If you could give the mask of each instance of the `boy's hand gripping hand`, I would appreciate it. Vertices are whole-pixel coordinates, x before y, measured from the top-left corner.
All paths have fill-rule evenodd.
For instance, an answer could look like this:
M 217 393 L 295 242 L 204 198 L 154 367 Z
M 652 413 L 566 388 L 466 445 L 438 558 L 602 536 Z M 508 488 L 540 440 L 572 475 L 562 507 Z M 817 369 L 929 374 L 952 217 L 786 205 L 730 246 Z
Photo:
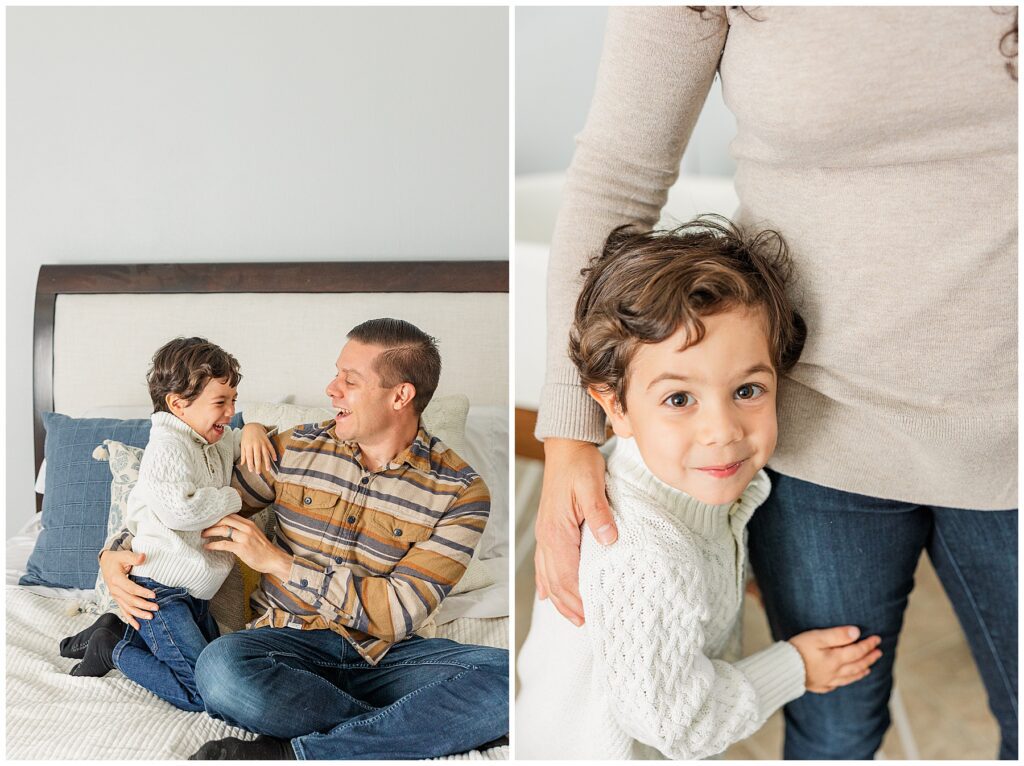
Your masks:
M 100 571 L 113 599 L 117 604 L 125 621 L 138 631 L 140 626 L 136 618 L 148 620 L 152 618 L 152 613 L 160 609 L 153 599 L 156 597 L 154 592 L 132 581 L 128 575 L 133 566 L 140 564 L 145 560 L 145 555 L 128 550 L 106 550 L 100 556 Z
M 806 677 L 805 686 L 808 691 L 816 693 L 826 693 L 859 680 L 870 673 L 870 668 L 883 654 L 877 647 L 881 642 L 880 636 L 871 636 L 860 641 L 856 641 L 861 631 L 852 625 L 827 629 L 806 631 L 790 638 L 789 642 L 796 647 L 804 662 Z
M 617 540 L 617 532 L 605 494 L 604 472 L 605 463 L 595 444 L 573 440 L 549 438 L 544 441 L 545 463 L 543 486 L 535 529 L 536 545 L 535 561 L 537 593 L 541 599 L 550 598 L 559 612 L 578 627 L 584 623 L 583 606 L 579 592 L 580 528 L 585 520 L 598 542 L 608 545 Z
M 276 458 L 276 452 L 270 440 L 267 436 L 264 426 L 258 423 L 250 423 L 243 426 L 240 447 L 240 461 L 243 466 L 256 473 L 260 473 L 264 470 L 269 469 L 271 464 Z

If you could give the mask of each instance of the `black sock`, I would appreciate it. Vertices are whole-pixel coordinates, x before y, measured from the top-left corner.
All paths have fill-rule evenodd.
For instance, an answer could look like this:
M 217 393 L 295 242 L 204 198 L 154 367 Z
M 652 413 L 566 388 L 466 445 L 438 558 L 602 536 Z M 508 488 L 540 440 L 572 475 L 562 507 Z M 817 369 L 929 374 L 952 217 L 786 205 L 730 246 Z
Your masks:
M 100 617 L 90 626 L 77 634 L 65 638 L 60 641 L 60 656 L 67 658 L 82 659 L 85 655 L 90 638 L 97 630 L 106 629 L 118 634 L 119 629 L 123 630 L 124 625 L 114 613 L 106 613 Z
M 72 676 L 101 677 L 114 668 L 113 659 L 113 650 L 120 640 L 118 635 L 104 628 L 100 628 L 94 632 L 88 643 L 83 661 L 74 666 L 70 672 Z
M 255 740 L 247 741 L 232 737 L 208 742 L 192 755 L 188 760 L 297 760 L 289 740 L 276 738 L 265 735 L 259 735 Z

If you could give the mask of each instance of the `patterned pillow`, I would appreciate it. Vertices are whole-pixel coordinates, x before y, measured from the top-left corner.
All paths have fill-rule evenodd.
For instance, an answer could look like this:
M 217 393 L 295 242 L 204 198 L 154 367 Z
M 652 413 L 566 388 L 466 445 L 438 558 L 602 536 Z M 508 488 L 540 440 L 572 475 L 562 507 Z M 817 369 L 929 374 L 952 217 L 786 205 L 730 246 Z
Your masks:
M 102 444 L 95 449 L 92 456 L 95 460 L 108 462 L 110 472 L 113 477 L 110 487 L 111 500 L 109 510 L 106 539 L 123 530 L 128 497 L 138 478 L 140 463 L 144 450 L 111 440 L 105 440 Z M 101 575 L 97 573 L 94 599 L 83 604 L 83 611 L 99 614 L 118 609 Z
M 106 467 L 91 458 L 93 450 L 106 439 L 114 439 L 141 448 L 149 441 L 150 420 L 78 419 L 55 413 L 43 413 L 46 436 L 44 452 L 47 464 L 41 523 L 42 529 L 27 565 L 27 573 L 19 580 L 19 584 L 88 589 L 93 587 L 98 569 L 97 556 L 105 538 L 110 500 L 110 476 Z
M 110 440 L 106 440 L 92 453 L 95 460 L 108 462 L 111 476 L 111 501 L 108 522 L 107 539 L 123 529 L 129 494 L 137 482 L 143 450 Z M 211 602 L 211 612 L 225 634 L 240 629 L 251 619 L 249 597 L 259 582 L 260 574 L 237 560 L 235 565 L 222 586 Z M 99 573 L 96 578 L 94 599 L 82 605 L 83 611 L 99 614 L 118 610 L 102 577 Z M 273 514 L 268 511 L 262 511 L 252 518 L 270 537 L 273 533 Z

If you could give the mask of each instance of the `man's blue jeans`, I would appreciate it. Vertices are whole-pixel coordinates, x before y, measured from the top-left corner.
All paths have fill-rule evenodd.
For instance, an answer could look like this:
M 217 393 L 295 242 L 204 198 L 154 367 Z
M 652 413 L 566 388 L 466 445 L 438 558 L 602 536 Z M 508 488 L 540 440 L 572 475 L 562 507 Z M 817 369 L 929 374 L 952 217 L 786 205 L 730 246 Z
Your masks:
M 785 759 L 872 759 L 890 722 L 888 708 L 895 651 L 916 566 L 923 549 L 927 551 L 963 628 L 1001 730 L 1000 758 L 1017 758 L 1017 654 L 1018 646 L 1017 511 L 978 511 L 922 506 L 838 491 L 768 471 L 774 488 L 767 502 L 755 512 L 750 524 L 750 557 L 775 639 L 787 639 L 805 630 L 848 624 L 859 626 L 863 636 L 881 635 L 883 655 L 865 679 L 827 694 L 807 694 L 786 706 Z
M 205 708 L 196 686 L 195 669 L 198 658 L 208 644 L 219 636 L 219 629 L 209 610 L 209 601 L 192 598 L 185 588 L 170 588 L 148 578 L 131 576 L 133 581 L 155 592 L 159 608 L 150 620 L 139 620 L 140 631 L 126 626 L 124 637 L 116 646 L 113 653 L 114 665 L 127 677 L 177 707 L 190 712 L 202 712 Z
M 200 657 L 197 669 L 199 689 L 209 715 L 255 732 L 290 740 L 298 759 L 422 759 L 467 751 L 507 734 L 509 685 L 507 650 L 460 644 L 447 640 L 412 637 L 393 646 L 376 667 L 368 664 L 345 638 L 329 630 L 300 630 L 288 628 L 259 628 L 229 634 L 210 644 Z

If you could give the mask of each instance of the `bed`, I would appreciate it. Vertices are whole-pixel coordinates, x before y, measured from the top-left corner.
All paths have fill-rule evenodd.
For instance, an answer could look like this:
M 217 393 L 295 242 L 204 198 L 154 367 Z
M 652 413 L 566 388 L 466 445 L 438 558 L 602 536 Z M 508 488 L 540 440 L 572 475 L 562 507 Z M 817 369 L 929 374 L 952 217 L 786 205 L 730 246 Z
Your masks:
M 348 329 L 366 319 L 388 315 L 407 319 L 439 339 L 444 371 L 435 397 L 457 450 L 484 477 L 492 494 L 492 513 L 471 568 L 436 615 L 436 635 L 463 642 L 508 648 L 508 262 L 433 262 L 292 263 L 81 266 L 42 266 L 37 286 L 34 338 L 35 457 L 39 490 L 50 492 L 54 469 L 46 477 L 44 412 L 62 413 L 75 423 L 99 417 L 125 425 L 145 416 L 149 404 L 143 376 L 154 349 L 176 335 L 202 335 L 225 347 L 239 359 L 244 377 L 239 387 L 240 411 L 301 413 L 330 405 L 323 392 Z M 72 679 L 66 674 L 74 662 L 57 655 L 57 639 L 78 631 L 95 620 L 95 588 L 18 584 L 42 535 L 43 517 L 38 514 L 7 542 L 6 623 L 6 756 L 13 759 L 184 759 L 206 741 L 226 736 L 254 737 L 202 714 L 180 711 L 114 672 L 101 679 Z M 475 760 L 505 760 L 508 745 L 448 757 Z

